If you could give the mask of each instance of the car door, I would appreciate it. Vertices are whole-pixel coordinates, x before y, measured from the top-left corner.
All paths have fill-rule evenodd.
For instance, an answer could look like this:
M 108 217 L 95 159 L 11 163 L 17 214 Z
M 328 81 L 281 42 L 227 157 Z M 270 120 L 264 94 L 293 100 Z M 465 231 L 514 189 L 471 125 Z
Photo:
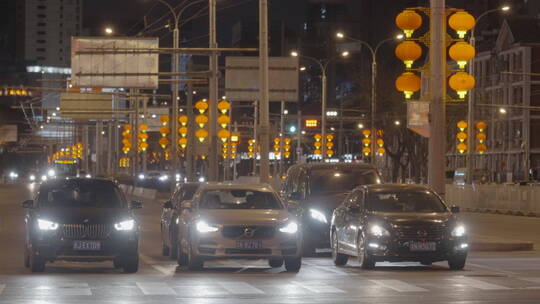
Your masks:
M 334 210 L 332 222 L 333 221 L 334 232 L 335 231 L 339 248 L 343 248 L 344 243 L 345 239 L 346 217 L 347 210 L 350 203 L 354 196 L 354 192 L 351 192 L 346 198 L 341 205 L 340 205 Z
M 162 224 L 161 222 L 162 230 L 162 238 L 165 244 L 169 245 L 170 239 L 170 234 L 171 230 L 170 230 L 173 218 L 174 208 L 166 208 L 164 205 L 162 213 Z M 171 196 L 170 201 L 174 207 L 174 202 L 177 201 L 179 196 L 181 192 L 181 188 L 178 188 L 176 192 Z
M 345 242 L 347 249 L 353 252 L 356 252 L 356 241 L 358 233 L 361 228 L 360 222 L 363 212 L 363 205 L 364 193 L 362 189 L 358 189 L 353 192 L 354 194 L 351 199 L 348 203 L 344 223 L 345 221 Z

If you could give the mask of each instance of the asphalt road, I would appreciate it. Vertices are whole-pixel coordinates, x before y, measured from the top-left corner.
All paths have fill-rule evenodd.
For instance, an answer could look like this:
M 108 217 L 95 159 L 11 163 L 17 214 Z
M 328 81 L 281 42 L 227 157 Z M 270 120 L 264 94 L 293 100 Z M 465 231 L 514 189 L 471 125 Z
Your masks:
M 190 272 L 183 268 L 177 268 L 176 263 L 160 255 L 161 247 L 159 237 L 159 203 L 146 201 L 145 208 L 138 212 L 143 228 L 141 244 L 141 268 L 137 274 L 125 274 L 112 268 L 112 263 L 59 263 L 49 264 L 44 274 L 33 274 L 23 266 L 22 250 L 23 246 L 23 210 L 19 203 L 30 197 L 28 186 L 0 186 L 0 303 L 12 304 L 21 303 L 43 304 L 48 303 L 232 303 L 457 303 L 540 303 L 540 256 L 539 252 L 521 253 L 472 253 L 464 271 L 449 271 L 445 262 L 428 267 L 417 264 L 378 264 L 375 271 L 363 270 L 354 262 L 345 267 L 336 268 L 328 257 L 305 258 L 300 272 L 296 274 L 287 273 L 282 269 L 268 269 L 266 261 L 217 261 L 207 264 L 207 269 L 197 272 Z

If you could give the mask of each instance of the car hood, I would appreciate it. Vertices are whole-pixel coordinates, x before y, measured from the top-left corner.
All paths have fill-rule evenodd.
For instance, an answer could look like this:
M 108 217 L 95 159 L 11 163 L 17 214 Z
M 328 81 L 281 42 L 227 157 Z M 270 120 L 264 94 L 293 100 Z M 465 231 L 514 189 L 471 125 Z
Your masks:
M 369 215 L 370 221 L 380 221 L 388 223 L 392 225 L 404 226 L 429 225 L 446 225 L 455 223 L 455 218 L 453 214 L 449 212 L 441 213 L 392 213 L 378 212 L 374 212 Z
M 322 195 L 312 196 L 306 200 L 301 203 L 301 206 L 306 209 L 315 209 L 320 211 L 328 215 L 332 214 L 333 210 L 340 205 L 348 194 L 348 192 L 342 192 L 338 193 L 333 193 Z
M 285 210 L 199 210 L 199 218 L 209 223 L 219 225 L 273 225 L 284 222 L 294 217 Z
M 41 208 L 37 214 L 38 218 L 64 224 L 96 224 L 113 223 L 130 218 L 130 213 L 128 209 L 120 208 Z

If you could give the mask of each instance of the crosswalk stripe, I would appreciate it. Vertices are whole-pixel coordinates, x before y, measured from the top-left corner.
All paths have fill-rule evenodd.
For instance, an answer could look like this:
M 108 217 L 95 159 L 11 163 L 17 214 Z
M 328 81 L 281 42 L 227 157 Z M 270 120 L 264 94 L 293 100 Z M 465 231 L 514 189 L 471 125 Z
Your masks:
M 314 266 L 318 269 L 327 272 L 331 272 L 337 274 L 344 275 L 348 275 L 350 274 L 340 269 L 333 266 Z
M 467 278 L 463 277 L 465 278 L 454 279 L 454 280 L 463 285 L 483 290 L 507 290 L 512 288 L 485 282 L 477 279 L 469 278 Z
M 32 289 L 36 291 L 41 294 L 51 294 L 63 296 L 91 296 L 92 292 L 90 288 L 88 283 L 76 282 L 67 282 L 63 283 L 50 285 L 39 285 Z
M 158 271 L 167 276 L 171 276 L 175 274 L 177 266 L 175 265 L 151 265 L 152 267 L 153 268 Z
M 145 295 L 176 295 L 176 294 L 172 288 L 170 287 L 165 283 L 158 283 L 160 282 L 152 283 L 147 283 L 137 282 L 136 284 L 143 293 Z
M 293 281 L 292 283 L 303 288 L 308 290 L 311 292 L 319 294 L 322 293 L 344 293 L 346 292 L 342 290 L 332 286 L 320 283 L 304 283 L 296 281 Z
M 219 282 L 219 285 L 228 291 L 233 294 L 264 294 L 264 291 L 261 290 L 247 283 L 243 282 Z
M 426 292 L 429 290 L 419 287 L 415 286 L 399 280 L 394 280 L 388 279 L 390 280 L 369 280 L 372 282 L 380 286 L 392 289 L 399 292 Z

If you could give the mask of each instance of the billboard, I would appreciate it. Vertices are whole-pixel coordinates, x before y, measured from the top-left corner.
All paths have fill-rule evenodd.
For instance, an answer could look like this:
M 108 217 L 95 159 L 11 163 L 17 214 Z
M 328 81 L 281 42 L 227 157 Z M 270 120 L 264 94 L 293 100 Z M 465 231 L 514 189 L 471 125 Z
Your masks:
M 60 93 L 60 105 L 62 117 L 76 119 L 112 119 L 112 114 L 113 107 L 112 98 L 112 94 L 78 93 L 68 92 Z
M 90 37 L 72 37 L 71 59 L 72 71 L 72 86 L 79 88 L 125 88 L 158 89 L 158 66 L 159 60 L 157 52 L 150 53 L 151 49 L 158 49 L 159 38 L 130 37 L 120 38 Z
M 226 57 L 225 91 L 227 99 L 237 101 L 252 101 L 260 99 L 259 86 L 259 57 Z M 298 58 L 290 57 L 269 57 L 269 101 L 287 101 L 294 102 L 298 101 L 299 90 L 298 92 L 299 77 Z
M 14 124 L 10 125 L 0 125 L 0 144 L 4 144 L 10 142 L 17 142 L 18 140 L 17 125 Z
M 430 132 L 429 115 L 429 102 L 423 101 L 407 101 L 407 120 L 408 128 L 412 130 L 425 137 L 429 137 Z

